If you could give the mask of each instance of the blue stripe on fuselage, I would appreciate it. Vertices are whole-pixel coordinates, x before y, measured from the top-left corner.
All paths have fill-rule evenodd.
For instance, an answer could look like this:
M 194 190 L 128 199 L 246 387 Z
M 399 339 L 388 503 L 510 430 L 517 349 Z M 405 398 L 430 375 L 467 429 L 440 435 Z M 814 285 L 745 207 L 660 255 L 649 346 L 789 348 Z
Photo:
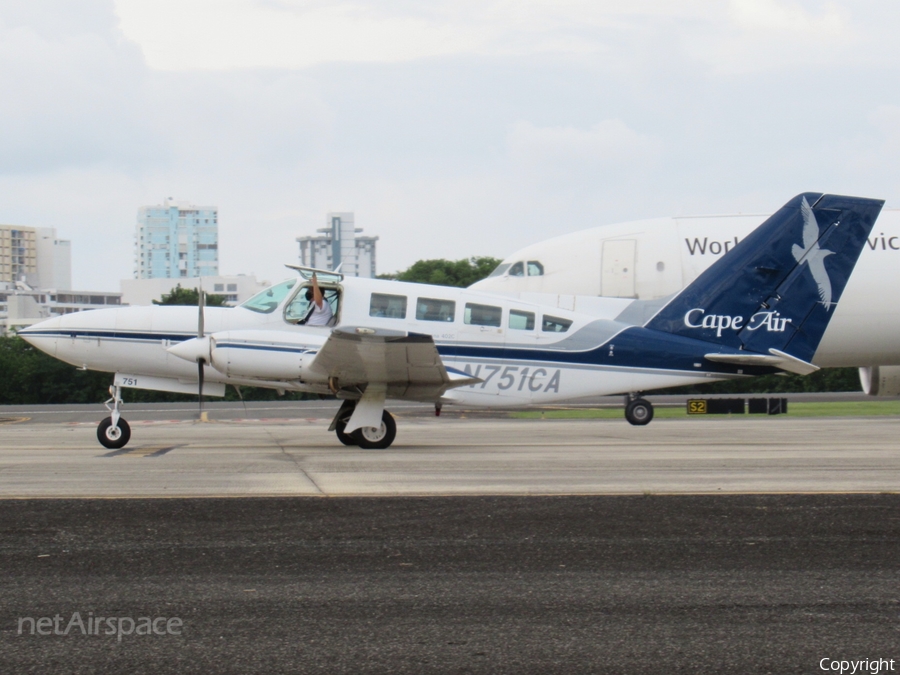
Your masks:
M 216 349 L 238 349 L 262 351 L 284 352 L 291 353 L 298 353 L 303 354 L 310 353 L 315 354 L 317 350 L 306 347 L 288 347 L 273 345 L 263 345 L 244 343 L 220 343 L 216 342 Z
M 53 330 L 25 330 L 19 331 L 19 336 L 35 337 L 78 338 L 92 338 L 126 340 L 160 341 L 165 340 L 172 342 L 180 342 L 198 337 L 194 334 L 183 334 L 148 332 L 111 331 L 99 330 L 67 329 L 55 329 Z

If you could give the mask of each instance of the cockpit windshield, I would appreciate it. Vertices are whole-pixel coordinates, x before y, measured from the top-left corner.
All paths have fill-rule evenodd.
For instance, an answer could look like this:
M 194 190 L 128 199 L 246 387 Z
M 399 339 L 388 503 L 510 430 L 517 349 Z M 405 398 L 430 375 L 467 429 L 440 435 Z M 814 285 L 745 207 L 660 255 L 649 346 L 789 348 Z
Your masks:
M 239 306 L 255 312 L 263 313 L 267 314 L 273 312 L 281 303 L 287 295 L 290 290 L 296 285 L 298 279 L 290 279 L 269 288 L 257 294 Z
M 502 276 L 511 265 L 511 263 L 502 263 L 496 267 L 489 276 L 490 277 Z

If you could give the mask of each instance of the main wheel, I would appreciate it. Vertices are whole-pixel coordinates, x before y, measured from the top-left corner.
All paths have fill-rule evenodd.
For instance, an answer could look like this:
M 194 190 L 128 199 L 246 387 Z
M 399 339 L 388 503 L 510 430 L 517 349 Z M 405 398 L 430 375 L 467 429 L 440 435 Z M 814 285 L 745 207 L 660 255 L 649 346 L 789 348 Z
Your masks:
M 339 420 L 336 425 L 335 432 L 340 442 L 348 446 L 356 446 L 359 444 L 352 434 L 347 434 L 344 430 L 348 421 L 344 420 Z
M 378 427 L 364 427 L 354 431 L 351 435 L 359 446 L 364 449 L 384 449 L 390 446 L 394 440 L 396 435 L 396 424 L 393 417 L 388 411 L 384 410 L 382 417 L 382 424 Z
M 638 398 L 629 402 L 625 410 L 625 416 L 628 422 L 634 425 L 640 426 L 648 424 L 653 418 L 654 412 L 652 404 L 647 400 Z
M 100 422 L 97 431 L 98 441 L 105 447 L 111 449 L 118 449 L 123 447 L 129 442 L 131 434 L 130 426 L 123 418 L 119 418 L 118 425 L 114 427 L 112 424 L 112 417 L 107 417 Z

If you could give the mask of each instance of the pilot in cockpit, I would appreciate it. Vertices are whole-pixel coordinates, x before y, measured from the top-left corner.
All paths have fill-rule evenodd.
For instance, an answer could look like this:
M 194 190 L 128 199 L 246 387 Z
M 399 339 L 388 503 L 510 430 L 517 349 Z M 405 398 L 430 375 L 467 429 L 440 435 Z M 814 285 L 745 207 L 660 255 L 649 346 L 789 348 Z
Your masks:
M 306 299 L 310 304 L 308 312 L 304 318 L 297 323 L 310 326 L 329 326 L 333 323 L 334 315 L 331 305 L 324 297 L 322 291 L 319 286 L 315 272 L 312 277 L 312 288 L 306 290 Z

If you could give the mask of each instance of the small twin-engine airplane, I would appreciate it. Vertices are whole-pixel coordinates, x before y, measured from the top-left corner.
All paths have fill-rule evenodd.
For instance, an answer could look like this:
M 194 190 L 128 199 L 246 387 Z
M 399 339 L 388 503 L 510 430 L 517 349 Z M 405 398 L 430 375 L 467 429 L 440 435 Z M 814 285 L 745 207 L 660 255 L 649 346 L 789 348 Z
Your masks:
M 115 373 L 108 406 L 112 414 L 100 423 L 97 437 L 106 448 L 123 448 L 131 433 L 120 413 L 122 387 L 222 396 L 228 384 L 335 395 L 343 401 L 330 427 L 343 444 L 385 449 L 394 441 L 397 425 L 384 406 L 387 398 L 445 404 L 492 407 L 540 404 L 593 395 L 631 394 L 625 413 L 631 423 L 646 424 L 653 416 L 652 406 L 637 393 L 659 388 L 784 371 L 806 375 L 818 369 L 811 361 L 884 201 L 807 192 L 794 198 L 669 301 L 633 301 L 610 319 L 463 289 L 361 278 L 297 267 L 300 276 L 273 286 L 235 308 L 196 308 L 164 306 L 105 309 L 54 317 L 21 331 L 20 335 L 41 350 L 78 367 Z M 333 326 L 307 326 L 314 273 L 334 314 Z

